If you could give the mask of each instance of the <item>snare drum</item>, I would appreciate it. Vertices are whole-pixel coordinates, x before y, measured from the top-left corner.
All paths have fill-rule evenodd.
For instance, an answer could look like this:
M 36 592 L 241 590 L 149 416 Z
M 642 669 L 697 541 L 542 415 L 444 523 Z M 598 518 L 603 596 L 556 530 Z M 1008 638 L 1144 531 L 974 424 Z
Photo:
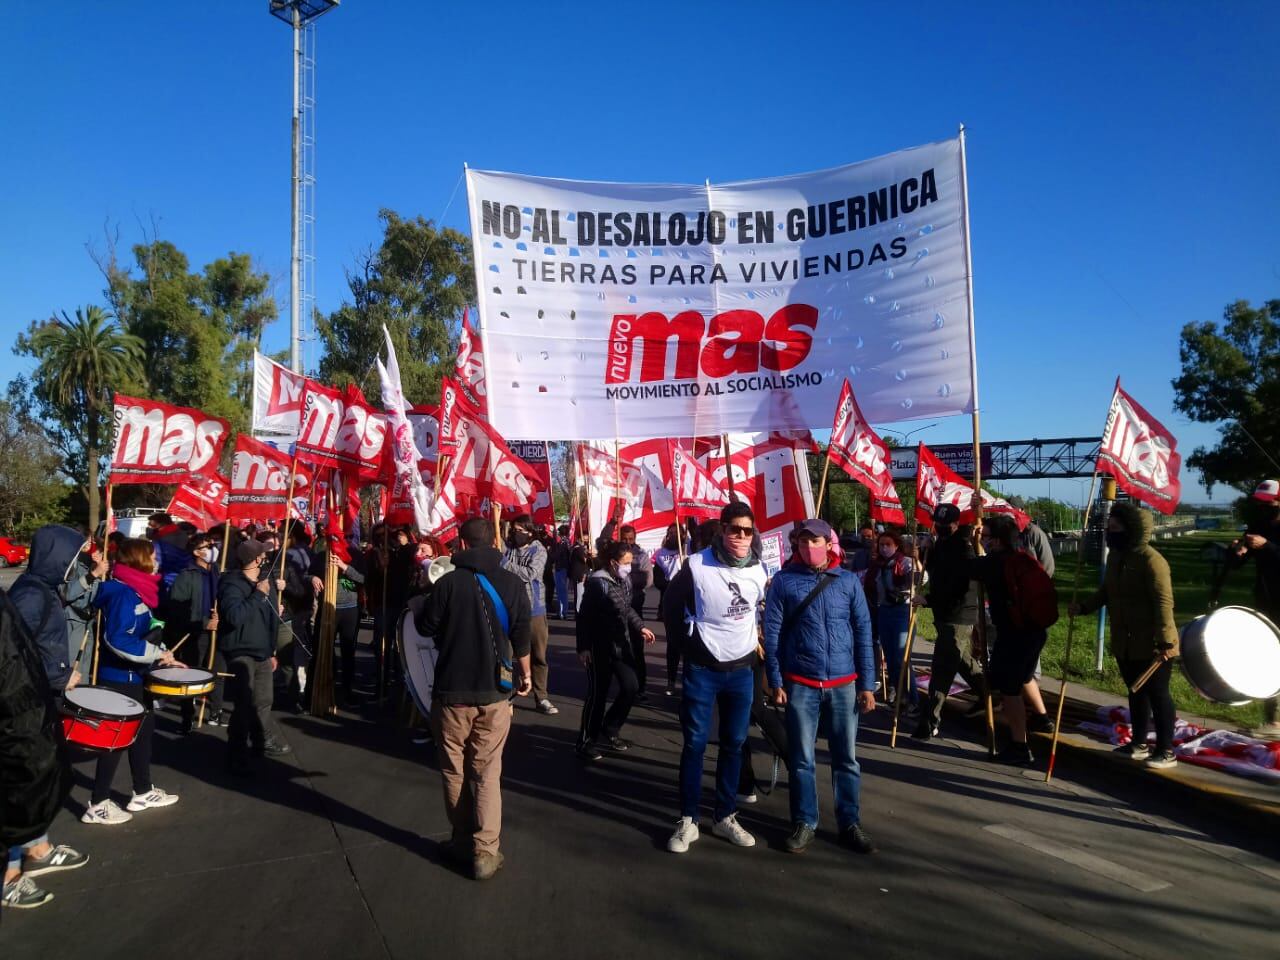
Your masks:
M 215 674 L 207 670 L 187 667 L 161 667 L 150 672 L 145 678 L 144 684 L 147 691 L 154 696 L 175 697 L 193 697 L 207 694 L 213 690 L 216 680 Z
M 98 686 L 80 686 L 65 692 L 61 706 L 63 732 L 68 743 L 97 751 L 114 751 L 128 748 L 136 739 L 146 712 L 143 704 L 115 690 Z
M 409 691 L 419 711 L 424 718 L 430 715 L 433 693 L 435 670 L 439 652 L 435 645 L 434 638 L 421 635 L 417 630 L 414 621 L 415 601 L 401 616 L 396 635 L 397 645 Z
M 1280 631 L 1270 620 L 1253 610 L 1242 606 L 1225 606 L 1192 621 L 1182 628 L 1180 638 L 1181 657 L 1185 674 L 1196 689 L 1209 700 L 1238 705 L 1257 699 L 1268 699 L 1280 693 Z

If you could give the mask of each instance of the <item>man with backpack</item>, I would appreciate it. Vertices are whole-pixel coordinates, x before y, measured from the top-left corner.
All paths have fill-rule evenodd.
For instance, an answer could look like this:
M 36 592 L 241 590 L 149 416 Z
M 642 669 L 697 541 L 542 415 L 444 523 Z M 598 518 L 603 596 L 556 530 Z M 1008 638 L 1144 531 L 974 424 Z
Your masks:
M 1041 651 L 1047 639 L 1047 630 L 1058 618 L 1057 594 L 1052 582 L 1034 557 L 1019 549 L 1019 533 L 1016 523 L 1009 517 L 995 516 L 979 527 L 987 554 L 970 560 L 970 577 L 984 585 L 998 641 L 991 648 L 988 682 L 1002 696 L 1002 713 L 1010 732 L 1010 741 L 997 758 L 1000 762 L 1021 766 L 1030 766 L 1035 760 L 1027 742 L 1027 718 L 1022 689 L 1032 678 Z
M 446 811 L 453 831 L 448 850 L 453 858 L 469 866 L 474 880 L 493 878 L 505 859 L 499 849 L 502 809 L 500 788 L 502 755 L 512 722 L 511 696 L 526 696 L 532 691 L 530 644 L 530 598 L 522 580 L 502 568 L 502 554 L 494 547 L 495 531 L 491 521 L 473 517 L 462 524 L 459 535 L 463 548 L 453 555 L 454 570 L 437 581 L 426 602 L 415 610 L 415 625 L 421 635 L 434 637 L 438 652 L 430 717 L 437 747 Z

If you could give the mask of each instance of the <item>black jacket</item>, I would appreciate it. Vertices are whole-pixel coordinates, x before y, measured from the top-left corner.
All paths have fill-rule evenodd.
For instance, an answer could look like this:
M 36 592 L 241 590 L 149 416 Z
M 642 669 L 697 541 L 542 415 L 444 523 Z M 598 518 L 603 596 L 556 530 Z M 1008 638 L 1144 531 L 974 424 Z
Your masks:
M 55 691 L 63 690 L 71 676 L 72 666 L 69 660 L 66 620 L 60 591 L 69 567 L 78 555 L 86 539 L 81 533 L 67 526 L 50 525 L 38 529 L 34 535 L 27 570 L 12 586 L 8 594 L 27 631 L 34 639 L 49 686 Z
M 1254 592 L 1254 601 L 1257 609 L 1273 620 L 1280 615 L 1280 522 L 1274 523 L 1254 523 L 1249 526 L 1247 532 L 1263 537 L 1267 542 L 1262 548 L 1248 551 L 1242 558 L 1231 554 L 1228 561 L 1231 567 L 1243 566 L 1251 557 L 1256 565 Z
M 211 614 L 211 604 L 217 600 L 219 577 L 216 567 L 205 571 L 193 565 L 177 575 L 164 606 L 164 638 L 166 644 L 171 650 L 186 637 L 191 637 L 182 651 L 184 655 L 183 662 L 194 664 L 196 654 L 202 642 L 200 635 Z M 206 577 L 212 582 L 213 588 L 209 604 L 205 603 L 204 584 Z
M 975 557 L 972 541 L 972 528 L 964 526 L 951 536 L 935 540 L 927 558 L 926 568 L 929 578 L 928 606 L 932 609 L 935 624 L 974 625 L 977 621 L 977 588 L 970 578 L 970 563 Z
M 627 663 L 635 663 L 634 646 L 639 642 L 644 623 L 631 604 L 633 595 L 630 583 L 616 580 L 608 570 L 601 569 L 587 578 L 581 606 L 575 620 L 576 646 L 579 653 L 591 651 L 594 657 L 608 655 Z
M 219 649 L 227 659 L 244 655 L 263 662 L 274 655 L 276 634 L 280 620 L 275 607 L 275 601 L 261 591 L 239 569 L 220 577 L 218 592 L 219 625 L 218 634 Z
M 514 659 L 529 655 L 531 608 L 523 580 L 501 568 L 502 554 L 490 546 L 461 550 L 452 557 L 455 569 L 437 581 L 428 598 L 415 615 L 415 625 L 422 636 L 433 636 L 439 653 L 434 678 L 434 698 L 443 704 L 479 706 L 500 701 L 508 696 L 497 689 L 495 649 Z M 495 606 L 477 579 L 476 573 L 483 574 L 493 586 L 507 611 L 510 629 L 505 638 Z

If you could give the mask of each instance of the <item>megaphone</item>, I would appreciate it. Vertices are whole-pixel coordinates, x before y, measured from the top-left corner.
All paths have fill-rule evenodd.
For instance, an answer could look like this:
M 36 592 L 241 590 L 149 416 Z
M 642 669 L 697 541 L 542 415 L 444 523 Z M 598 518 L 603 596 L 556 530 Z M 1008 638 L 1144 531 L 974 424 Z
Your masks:
M 442 556 L 434 559 L 427 568 L 427 579 L 433 585 L 441 578 L 447 574 L 453 572 L 455 568 L 450 556 Z

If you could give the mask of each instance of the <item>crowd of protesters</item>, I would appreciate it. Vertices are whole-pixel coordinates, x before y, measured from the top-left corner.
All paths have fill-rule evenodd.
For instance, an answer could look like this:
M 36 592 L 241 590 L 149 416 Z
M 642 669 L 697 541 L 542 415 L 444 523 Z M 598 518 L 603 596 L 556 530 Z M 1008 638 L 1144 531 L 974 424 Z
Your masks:
M 907 716 L 919 741 L 936 737 L 955 675 L 961 673 L 981 703 L 998 693 L 1009 737 L 998 759 L 1018 766 L 1034 763 L 1027 732 L 1053 730 L 1036 683 L 1040 653 L 1057 608 L 1048 543 L 1035 525 L 1021 531 L 1007 516 L 967 527 L 955 505 L 940 504 L 924 537 L 868 527 L 842 537 L 819 518 L 794 524 L 788 560 L 770 577 L 751 506 L 734 501 L 715 520 L 670 527 L 652 555 L 638 543 L 635 527 L 612 520 L 595 540 L 518 516 L 498 530 L 488 519 L 468 519 L 450 544 L 377 523 L 362 537 L 331 536 L 306 524 L 205 530 L 158 513 L 143 539 L 111 534 L 102 548 L 69 527 L 42 527 L 33 539 L 29 565 L 0 605 L 0 653 L 12 667 L 0 682 L 0 707 L 9 743 L 26 743 L 20 776 L 5 784 L 3 838 L 9 849 L 2 900 L 7 907 L 38 907 L 52 898 L 35 878 L 86 864 L 89 855 L 53 839 L 68 790 L 71 759 L 93 759 L 92 790 L 80 803 L 83 823 L 110 827 L 180 802 L 153 780 L 151 748 L 161 701 L 145 682 L 154 669 L 184 664 L 202 667 L 216 678 L 206 697 L 176 699 L 172 730 L 185 737 L 200 727 L 225 728 L 227 772 L 252 778 L 265 760 L 290 753 L 271 712 L 308 710 L 314 691 L 322 606 L 332 607 L 338 703 L 353 710 L 401 681 L 395 634 L 406 610 L 438 651 L 430 717 L 452 834 L 449 851 L 477 879 L 490 879 L 502 865 L 500 776 L 514 698 L 529 696 L 537 713 L 554 716 L 548 620 L 574 621 L 577 654 L 588 677 L 575 750 L 583 763 L 594 764 L 633 746 L 622 734 L 634 705 L 645 701 L 647 649 L 657 640 L 646 614 L 665 625 L 665 698 L 677 701 L 681 735 L 678 816 L 666 849 L 683 855 L 699 837 L 704 753 L 719 718 L 712 834 L 740 847 L 757 840 L 737 819 L 739 806 L 757 800 L 748 728 L 754 721 L 788 773 L 791 827 L 784 849 L 800 854 L 814 841 L 819 821 L 815 748 L 821 728 L 827 737 L 837 837 L 856 853 L 875 851 L 861 820 L 857 722 L 881 700 Z M 1163 662 L 1130 703 L 1135 740 L 1124 752 L 1155 767 L 1173 764 L 1170 661 L 1179 652 L 1168 566 L 1149 545 L 1150 515 L 1123 503 L 1112 511 L 1107 537 L 1112 556 L 1101 588 L 1072 607 L 1073 614 L 1109 608 L 1114 656 L 1129 684 L 1156 654 Z M 78 755 L 57 733 L 59 698 L 90 683 L 142 704 L 146 713 L 129 748 Z M 1255 495 L 1261 518 L 1232 549 L 1233 564 L 1256 558 L 1259 603 L 1275 615 L 1280 485 L 1268 480 Z M 929 607 L 936 635 L 926 692 L 918 697 L 906 654 L 916 608 Z M 362 624 L 370 632 L 373 674 L 361 677 L 357 649 Z M 130 774 L 128 799 L 115 792 L 117 767 L 127 754 Z M 656 610 L 645 606 L 650 586 L 659 594 Z

